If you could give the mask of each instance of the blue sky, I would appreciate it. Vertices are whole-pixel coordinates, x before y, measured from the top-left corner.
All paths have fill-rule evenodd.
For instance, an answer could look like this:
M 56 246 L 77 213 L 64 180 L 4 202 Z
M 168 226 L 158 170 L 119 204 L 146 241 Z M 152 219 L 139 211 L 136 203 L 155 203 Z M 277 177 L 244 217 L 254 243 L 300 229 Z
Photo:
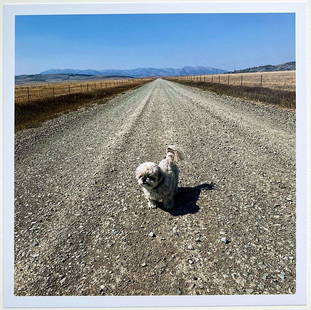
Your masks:
M 16 74 L 34 74 L 49 69 L 71 68 L 78 69 L 128 69 L 140 67 L 173 67 L 194 66 L 201 65 L 230 70 L 268 64 L 277 64 L 289 61 L 295 60 L 295 18 L 294 14 L 281 13 L 257 14 L 155 14 L 133 15 L 80 15 L 16 16 Z

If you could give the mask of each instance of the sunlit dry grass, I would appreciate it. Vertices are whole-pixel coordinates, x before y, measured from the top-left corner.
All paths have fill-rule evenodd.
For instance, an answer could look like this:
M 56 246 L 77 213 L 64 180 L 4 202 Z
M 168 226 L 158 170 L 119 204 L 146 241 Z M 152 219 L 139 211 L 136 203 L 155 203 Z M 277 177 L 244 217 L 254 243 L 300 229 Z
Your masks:
M 226 74 L 212 75 L 190 76 L 178 77 L 179 80 L 189 80 L 209 82 L 214 83 L 218 83 L 230 85 L 246 86 L 251 87 L 261 87 L 282 90 L 287 90 L 294 91 L 296 86 L 296 71 L 275 71 L 273 72 L 265 72 L 243 73 Z
M 54 118 L 62 114 L 76 110 L 83 106 L 91 104 L 102 104 L 114 96 L 118 94 L 133 88 L 138 87 L 149 81 L 148 79 L 137 79 L 131 83 L 130 83 L 113 86 L 109 83 L 109 87 L 101 88 L 100 89 L 98 84 L 96 89 L 94 85 L 92 85 L 93 89 L 85 92 L 72 93 L 55 97 L 51 97 L 38 99 L 15 104 L 15 130 L 39 126 L 43 122 L 49 119 Z
M 113 80 L 111 79 L 107 80 L 85 81 L 75 81 L 65 82 L 47 83 L 29 84 L 19 85 L 15 87 L 15 104 L 22 104 L 35 101 L 44 99 L 53 98 L 66 95 L 91 92 L 95 90 L 102 89 L 124 85 L 129 85 L 135 83 L 140 80 L 145 80 L 143 79 L 118 79 Z

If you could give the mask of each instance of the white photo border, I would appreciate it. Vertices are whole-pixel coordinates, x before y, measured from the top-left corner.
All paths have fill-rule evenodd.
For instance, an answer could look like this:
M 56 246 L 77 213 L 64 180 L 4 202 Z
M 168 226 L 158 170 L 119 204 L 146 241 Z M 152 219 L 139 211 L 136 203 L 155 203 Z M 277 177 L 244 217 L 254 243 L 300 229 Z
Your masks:
M 306 30 L 306 3 L 302 2 L 260 2 L 165 2 L 101 3 L 49 4 L 5 5 L 3 16 L 3 40 L 4 44 L 3 53 L 3 104 L 3 165 L 4 169 L 3 174 L 3 220 L 4 234 L 3 247 L 4 251 L 3 262 L 3 294 L 5 307 L 88 307 L 195 307 L 218 306 L 273 306 L 306 305 L 307 301 L 307 251 L 306 247 L 307 233 L 307 215 L 308 193 L 307 188 L 309 143 L 308 138 L 308 114 L 310 110 L 307 105 Z M 164 14 L 166 13 L 296 13 L 296 100 L 297 104 L 296 115 L 296 216 L 296 293 L 289 295 L 237 295 L 197 296 L 14 296 L 14 103 L 15 47 L 15 15 L 60 15 L 83 14 Z

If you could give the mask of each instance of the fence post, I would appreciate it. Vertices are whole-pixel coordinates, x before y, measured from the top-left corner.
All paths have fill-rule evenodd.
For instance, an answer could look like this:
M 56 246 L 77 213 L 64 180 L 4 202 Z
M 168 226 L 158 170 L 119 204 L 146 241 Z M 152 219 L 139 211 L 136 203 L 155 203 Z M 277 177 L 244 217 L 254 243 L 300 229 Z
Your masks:
M 261 86 L 262 88 L 263 80 L 263 76 L 261 74 Z
M 82 85 L 83 84 L 80 84 L 81 94 L 83 92 Z
M 212 76 L 212 84 L 213 82 L 213 74 Z
M 220 83 L 220 74 L 218 77 L 219 85 Z
M 28 101 L 29 103 L 30 101 L 30 91 L 29 87 L 27 87 Z
M 230 75 L 228 73 L 228 86 L 229 84 L 229 79 Z
M 55 91 L 54 87 L 52 88 L 53 94 L 53 98 L 55 98 Z
M 70 95 L 70 85 L 68 85 L 68 90 Z
M 243 84 L 243 75 L 241 75 L 241 87 Z
M 89 89 L 89 84 L 87 82 L 87 93 Z

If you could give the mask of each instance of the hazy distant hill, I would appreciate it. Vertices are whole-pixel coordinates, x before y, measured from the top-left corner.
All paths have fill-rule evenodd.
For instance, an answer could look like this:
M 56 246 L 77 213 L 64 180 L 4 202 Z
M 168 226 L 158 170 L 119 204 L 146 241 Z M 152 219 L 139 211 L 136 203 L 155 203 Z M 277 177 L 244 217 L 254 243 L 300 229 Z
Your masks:
M 252 72 L 263 72 L 276 71 L 280 71 L 295 70 L 296 68 L 296 62 L 294 61 L 290 62 L 289 62 L 277 65 L 267 65 L 255 67 L 248 68 L 240 70 L 236 70 L 234 71 L 235 73 Z
M 57 73 L 53 74 L 45 74 L 25 75 L 21 75 L 15 76 L 15 84 L 20 85 L 20 84 L 39 83 L 45 83 L 71 81 L 80 81 L 94 80 L 103 79 L 124 78 L 133 78 L 131 77 L 125 76 L 119 77 L 121 76 L 102 76 L 98 75 L 76 74 L 70 74 Z
M 199 66 L 189 66 L 181 68 L 140 68 L 124 70 L 118 70 L 114 69 L 108 70 L 92 70 L 62 69 L 53 69 L 42 72 L 41 71 L 41 75 L 50 74 L 84 74 L 98 76 L 120 76 L 143 77 L 148 77 L 152 76 L 156 77 L 165 76 L 191 75 L 206 74 L 213 74 L 224 73 L 228 71 L 220 69 L 211 67 Z

